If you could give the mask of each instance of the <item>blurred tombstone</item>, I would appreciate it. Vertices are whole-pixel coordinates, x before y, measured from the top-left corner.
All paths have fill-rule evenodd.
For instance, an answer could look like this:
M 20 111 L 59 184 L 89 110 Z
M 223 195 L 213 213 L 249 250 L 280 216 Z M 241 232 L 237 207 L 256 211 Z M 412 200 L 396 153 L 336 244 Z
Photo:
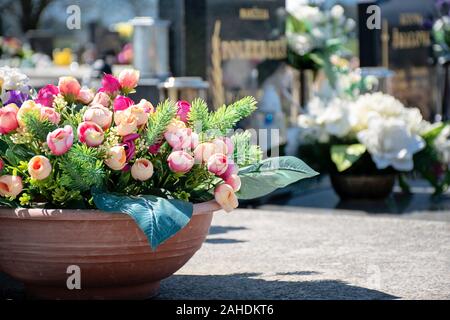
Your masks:
M 51 57 L 53 53 L 54 47 L 53 40 L 54 42 L 54 36 L 51 32 L 44 30 L 29 30 L 26 34 L 27 39 L 31 45 L 31 49 L 35 52 L 42 53 L 47 55 Z
M 435 0 L 381 0 L 379 1 L 367 1 L 358 4 L 359 18 L 359 31 L 360 59 L 362 67 L 370 67 L 381 66 L 393 71 L 394 75 L 392 79 L 390 93 L 401 100 L 405 105 L 420 108 L 424 118 L 433 119 L 437 111 L 438 96 L 435 72 L 431 62 L 432 42 L 430 30 L 425 24 L 433 18 Z M 367 21 L 375 12 L 367 8 L 377 4 L 381 13 L 380 29 L 369 29 Z
M 201 98 L 205 100 L 207 99 L 207 90 L 209 87 L 208 83 L 204 81 L 199 77 L 169 77 L 166 81 L 159 84 L 158 86 L 160 93 L 160 101 L 167 99 L 169 99 L 173 101 L 184 100 L 192 102 L 195 98 Z
M 283 63 L 287 54 L 287 48 L 284 36 L 284 25 L 283 12 L 285 5 L 285 0 L 178 0 L 166 0 L 160 2 L 160 17 L 173 21 L 170 31 L 171 43 L 171 67 L 175 76 L 198 76 L 208 80 L 210 87 L 209 91 L 210 105 L 216 108 L 234 101 L 245 96 L 255 96 L 258 101 L 258 112 L 246 123 L 240 123 L 244 127 L 251 127 L 257 129 L 281 129 L 281 138 L 279 143 L 285 143 L 284 133 L 286 125 L 286 117 L 291 105 L 292 75 Z

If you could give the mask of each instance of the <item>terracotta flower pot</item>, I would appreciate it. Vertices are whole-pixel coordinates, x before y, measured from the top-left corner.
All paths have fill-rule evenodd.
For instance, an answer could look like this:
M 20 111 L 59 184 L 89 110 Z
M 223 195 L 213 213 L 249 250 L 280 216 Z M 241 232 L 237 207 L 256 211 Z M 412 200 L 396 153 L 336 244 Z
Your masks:
M 189 224 L 173 237 L 159 247 L 156 251 L 152 251 L 145 236 L 132 219 L 127 214 L 111 214 L 98 211 L 32 209 L 0 209 L 0 270 L 25 284 L 26 292 L 30 297 L 42 299 L 143 299 L 152 297 L 158 294 L 161 280 L 170 276 L 182 267 L 200 248 L 208 233 L 214 211 L 221 209 L 216 202 L 210 202 L 194 205 L 194 214 Z M 81 273 L 81 289 L 68 290 L 67 281 L 72 273 L 68 272 L 68 266 L 79 266 Z
M 371 175 L 359 175 L 337 174 L 332 174 L 330 177 L 333 188 L 340 198 L 345 200 L 350 199 L 382 199 L 387 197 L 392 193 L 395 182 L 395 174 Z

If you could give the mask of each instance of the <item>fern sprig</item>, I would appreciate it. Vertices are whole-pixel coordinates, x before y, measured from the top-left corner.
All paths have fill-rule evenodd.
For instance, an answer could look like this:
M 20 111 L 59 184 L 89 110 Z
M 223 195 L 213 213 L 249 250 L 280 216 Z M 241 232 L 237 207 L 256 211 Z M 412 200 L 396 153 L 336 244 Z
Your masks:
M 196 98 L 192 103 L 190 111 L 188 115 L 188 119 L 189 123 L 192 128 L 197 129 L 200 124 L 201 126 L 198 131 L 204 130 L 203 129 L 207 126 L 207 122 L 209 118 L 209 112 L 207 104 L 203 99 L 199 98 Z
M 257 102 L 253 97 L 246 97 L 228 106 L 223 105 L 216 111 L 210 114 L 207 123 L 207 129 L 212 130 L 219 130 L 222 134 L 226 134 L 228 130 L 230 130 L 241 120 L 248 117 L 256 110 L 256 106 Z
M 29 112 L 24 115 L 23 118 L 24 123 L 27 130 L 33 137 L 42 142 L 46 140 L 48 133 L 53 131 L 58 127 L 51 122 L 47 120 L 41 120 L 38 114 L 34 112 Z
M 260 162 L 262 159 L 262 152 L 260 148 L 257 144 L 252 144 L 252 136 L 249 131 L 240 132 L 235 134 L 231 138 L 235 147 L 234 150 L 234 160 L 239 167 L 243 167 L 252 164 Z
M 76 144 L 60 160 L 60 168 L 62 172 L 60 179 L 60 184 L 65 187 L 71 190 L 77 190 L 81 192 L 87 191 L 94 186 L 100 186 L 105 182 L 106 175 L 101 155 L 99 149 L 90 148 L 85 145 Z
M 158 105 L 155 112 L 149 117 L 148 124 L 148 129 L 145 138 L 147 145 L 153 145 L 161 139 L 164 132 L 171 122 L 176 115 L 177 109 L 174 103 L 170 100 L 166 100 Z

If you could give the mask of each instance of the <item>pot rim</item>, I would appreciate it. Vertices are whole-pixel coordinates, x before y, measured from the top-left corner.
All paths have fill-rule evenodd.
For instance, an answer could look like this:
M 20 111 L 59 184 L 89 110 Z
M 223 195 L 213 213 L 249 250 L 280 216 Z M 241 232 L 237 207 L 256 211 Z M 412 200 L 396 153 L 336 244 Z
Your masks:
M 127 220 L 132 219 L 130 216 L 124 213 L 108 213 L 100 210 L 88 209 L 54 209 L 32 208 L 0 208 L 0 218 L 21 219 L 44 220 L 58 220 L 62 221 L 67 220 Z M 220 205 L 214 200 L 206 202 L 200 203 L 193 205 L 193 216 L 208 214 L 221 210 Z

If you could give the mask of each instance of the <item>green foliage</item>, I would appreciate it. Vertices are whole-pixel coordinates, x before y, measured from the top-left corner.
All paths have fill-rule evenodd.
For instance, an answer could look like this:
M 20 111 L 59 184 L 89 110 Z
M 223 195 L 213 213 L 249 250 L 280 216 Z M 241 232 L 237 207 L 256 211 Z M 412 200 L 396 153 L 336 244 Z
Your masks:
M 354 144 L 350 145 L 332 145 L 330 152 L 332 161 L 335 163 L 338 172 L 342 172 L 350 168 L 354 163 L 360 159 L 362 155 L 366 152 L 366 147 L 361 144 Z
M 249 131 L 246 131 L 237 133 L 231 137 L 233 143 L 235 147 L 233 156 L 234 160 L 238 166 L 243 167 L 252 164 L 260 162 L 262 158 L 262 152 L 259 146 L 252 143 L 252 136 Z
M 292 157 L 282 157 L 278 158 L 274 158 L 266 159 L 259 163 L 247 167 L 240 170 L 239 177 L 241 178 L 242 184 L 241 190 L 237 194 L 238 198 L 243 199 L 252 199 L 264 196 L 276 190 L 276 189 L 285 187 L 300 180 L 316 176 L 318 173 L 316 172 L 298 158 Z
M 73 146 L 65 155 L 61 157 L 60 164 L 60 168 L 62 173 L 59 179 L 60 185 L 71 190 L 76 190 L 82 192 L 90 190 L 91 187 L 96 186 L 102 186 L 105 182 L 106 174 L 101 155 L 99 150 L 94 148 L 90 148 L 82 144 L 78 144 Z
M 155 112 L 150 117 L 148 121 L 148 127 L 145 138 L 147 144 L 152 145 L 159 141 L 172 120 L 176 115 L 177 109 L 174 103 L 170 100 L 166 100 L 158 105 Z
M 208 107 L 206 103 L 203 99 L 197 98 L 192 102 L 190 111 L 188 115 L 189 125 L 195 129 L 195 125 L 198 123 L 202 123 L 202 127 L 206 125 L 205 123 L 209 118 L 209 114 Z
M 47 120 L 41 120 L 38 114 L 34 112 L 29 112 L 22 117 L 28 132 L 36 139 L 42 142 L 46 140 L 48 133 L 54 131 L 58 127 L 51 122 Z
M 207 122 L 205 125 L 206 129 L 211 130 L 218 130 L 221 134 L 226 134 L 228 130 L 233 129 L 236 124 L 241 120 L 251 115 L 256 109 L 257 102 L 254 97 L 246 97 L 228 106 L 222 106 L 216 111 L 210 114 Z

